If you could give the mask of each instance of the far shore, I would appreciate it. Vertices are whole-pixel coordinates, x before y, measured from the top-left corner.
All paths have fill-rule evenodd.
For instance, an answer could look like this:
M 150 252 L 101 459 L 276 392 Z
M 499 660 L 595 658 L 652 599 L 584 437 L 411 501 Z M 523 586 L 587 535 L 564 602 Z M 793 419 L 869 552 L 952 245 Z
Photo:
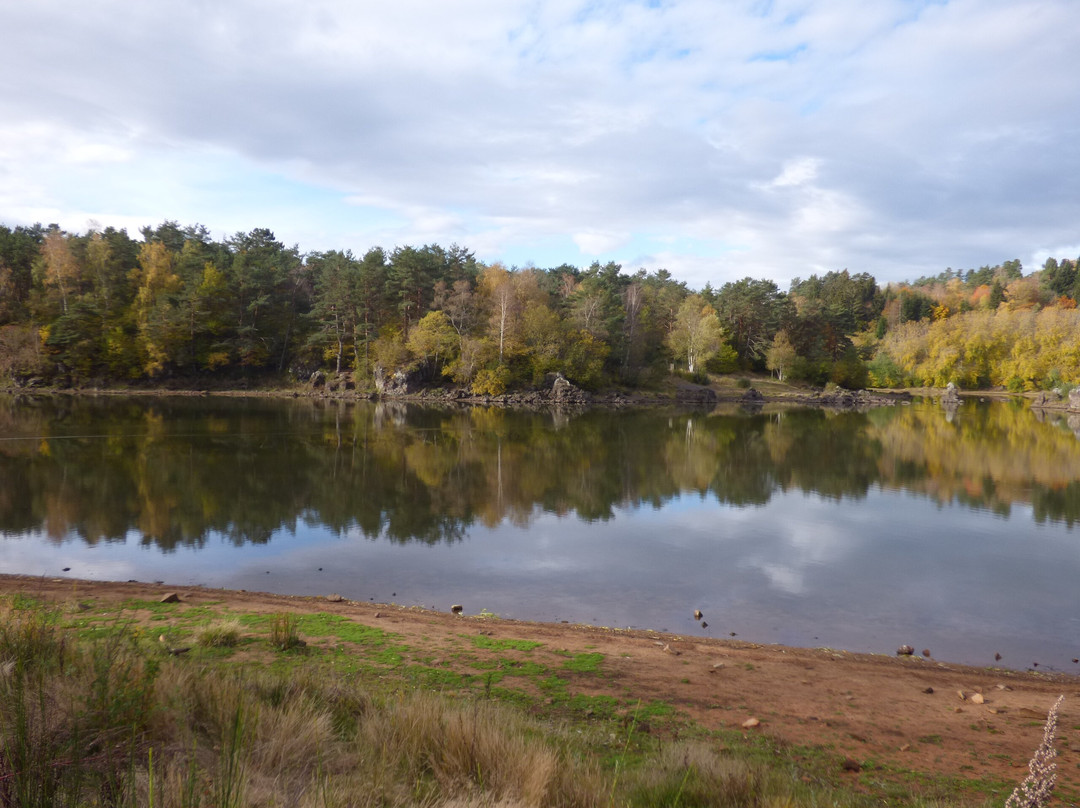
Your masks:
M 613 389 L 592 393 L 577 390 L 567 399 L 558 398 L 549 390 L 520 390 L 496 396 L 472 394 L 461 388 L 429 387 L 406 393 L 384 393 L 357 389 L 343 378 L 322 384 L 222 384 L 215 386 L 179 383 L 165 383 L 157 386 L 145 385 L 5 386 L 0 391 L 12 396 L 202 397 L 307 399 L 344 402 L 372 401 L 413 403 L 435 405 L 492 406 L 513 408 L 562 407 L 574 408 L 681 407 L 702 408 L 717 404 L 734 404 L 752 408 L 766 404 L 844 409 L 862 409 L 908 403 L 917 398 L 940 398 L 946 394 L 945 388 L 873 388 L 854 390 L 833 387 L 821 388 L 783 383 L 768 377 L 749 375 L 716 377 L 709 385 L 698 385 L 672 377 L 663 389 Z M 958 397 L 985 400 L 1028 400 L 1034 408 L 1068 410 L 1068 399 L 1037 393 L 1013 393 L 1000 389 L 988 390 L 956 390 Z

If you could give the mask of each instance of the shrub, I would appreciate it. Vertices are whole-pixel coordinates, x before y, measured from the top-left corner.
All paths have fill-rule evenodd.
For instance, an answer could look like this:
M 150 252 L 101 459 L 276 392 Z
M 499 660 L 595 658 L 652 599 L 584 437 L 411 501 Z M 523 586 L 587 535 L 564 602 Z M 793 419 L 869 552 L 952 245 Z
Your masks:
M 484 395 L 497 396 L 505 393 L 510 379 L 510 370 L 505 366 L 500 365 L 497 369 L 482 369 L 477 373 L 472 385 L 472 392 L 477 395 Z
M 238 621 L 231 620 L 210 625 L 203 628 L 196 632 L 196 641 L 198 645 L 208 648 L 225 648 L 234 647 L 239 643 L 241 626 Z

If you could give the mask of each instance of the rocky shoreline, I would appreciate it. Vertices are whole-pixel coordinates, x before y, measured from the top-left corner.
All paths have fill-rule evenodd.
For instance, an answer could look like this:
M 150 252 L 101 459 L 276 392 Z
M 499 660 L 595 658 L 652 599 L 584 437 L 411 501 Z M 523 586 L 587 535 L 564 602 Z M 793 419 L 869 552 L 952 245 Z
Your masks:
M 259 388 L 238 385 L 225 389 L 195 389 L 165 386 L 148 388 L 9 386 L 0 390 L 7 395 L 201 396 L 304 398 L 344 401 L 385 401 L 426 404 L 520 408 L 596 408 L 615 409 L 641 407 L 670 406 L 702 408 L 725 404 L 734 404 L 750 409 L 776 404 L 817 407 L 841 410 L 863 410 L 913 401 L 913 395 L 909 391 L 827 390 L 793 390 L 779 394 L 762 393 L 754 387 L 725 390 L 679 381 L 671 391 L 609 391 L 593 393 L 579 388 L 559 374 L 549 388 L 510 392 L 498 395 L 478 395 L 464 389 L 387 384 L 381 390 L 357 390 L 351 379 L 334 378 L 319 373 L 300 386 Z

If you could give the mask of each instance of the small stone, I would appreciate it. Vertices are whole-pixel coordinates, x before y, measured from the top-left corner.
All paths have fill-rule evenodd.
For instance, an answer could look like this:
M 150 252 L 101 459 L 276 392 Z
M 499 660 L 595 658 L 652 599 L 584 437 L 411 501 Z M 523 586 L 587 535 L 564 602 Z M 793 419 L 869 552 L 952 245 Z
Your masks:
M 957 713 L 964 713 L 964 709 L 958 706 L 954 708 L 954 712 Z
M 747 729 L 751 729 L 756 727 L 760 725 L 760 721 L 756 717 L 752 717 L 741 723 L 742 728 Z
M 933 688 L 934 687 L 928 687 L 922 691 L 924 692 L 922 693 L 928 694 L 932 694 L 935 692 Z
M 910 748 L 910 744 L 904 744 L 899 747 L 899 751 L 901 752 L 905 752 L 909 750 Z
M 914 654 L 914 649 L 912 646 L 904 644 L 897 648 L 896 654 L 899 655 L 909 656 Z
M 975 693 L 971 695 L 969 700 L 973 703 L 977 705 L 983 704 L 985 700 L 982 694 L 978 693 Z
M 345 601 L 344 597 L 339 594 L 335 593 L 329 595 L 326 597 L 327 601 L 334 603 L 339 603 Z
M 995 653 L 994 657 L 995 661 L 999 661 L 1002 659 L 1002 655 L 999 653 Z
M 173 592 L 169 592 L 164 595 L 160 598 L 160 603 L 177 603 L 181 601 L 177 593 Z
M 844 771 L 857 773 L 861 771 L 861 764 L 851 758 L 845 758 L 842 764 L 842 768 Z
M 702 620 L 703 614 L 701 611 L 696 609 L 694 612 L 694 619 L 698 621 Z
M 383 617 L 384 615 L 380 612 L 376 611 L 374 615 L 374 618 L 378 619 Z
M 926 658 L 930 658 L 931 656 L 931 651 L 928 649 L 923 649 L 922 651 L 922 655 Z
M 956 691 L 958 696 L 961 701 L 966 700 L 967 697 L 963 690 L 959 690 L 957 691 Z
M 454 614 L 461 614 L 463 611 L 463 606 L 459 604 L 455 604 L 450 607 L 450 611 Z
M 705 621 L 701 621 L 701 626 L 703 629 L 708 627 L 709 624 Z

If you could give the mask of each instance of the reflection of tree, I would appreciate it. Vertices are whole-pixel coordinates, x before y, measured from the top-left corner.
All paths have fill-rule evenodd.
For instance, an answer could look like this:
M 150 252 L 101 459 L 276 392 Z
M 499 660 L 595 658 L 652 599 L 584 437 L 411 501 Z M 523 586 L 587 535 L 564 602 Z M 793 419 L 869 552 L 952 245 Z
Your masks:
M 73 535 L 88 543 L 123 541 L 133 530 L 156 547 L 201 546 L 215 535 L 235 544 L 268 542 L 279 531 L 311 525 L 398 542 L 460 541 L 469 525 L 528 524 L 537 512 L 575 514 L 586 520 L 608 520 L 618 507 L 658 506 L 685 492 L 739 506 L 766 504 L 775 490 L 808 492 L 832 499 L 863 498 L 872 486 L 913 490 L 936 499 L 1007 514 L 1013 502 L 1031 503 L 1037 520 L 1075 522 L 1080 516 L 1080 446 L 1065 423 L 1039 421 L 1023 408 L 965 403 L 950 424 L 938 408 L 918 405 L 859 414 L 805 410 L 749 415 L 696 414 L 648 411 L 584 413 L 555 425 L 551 415 L 487 409 L 445 410 L 401 406 L 393 411 L 366 404 L 152 399 L 148 401 L 67 399 L 0 400 L 0 531 L 9 536 L 39 531 L 59 542 Z

